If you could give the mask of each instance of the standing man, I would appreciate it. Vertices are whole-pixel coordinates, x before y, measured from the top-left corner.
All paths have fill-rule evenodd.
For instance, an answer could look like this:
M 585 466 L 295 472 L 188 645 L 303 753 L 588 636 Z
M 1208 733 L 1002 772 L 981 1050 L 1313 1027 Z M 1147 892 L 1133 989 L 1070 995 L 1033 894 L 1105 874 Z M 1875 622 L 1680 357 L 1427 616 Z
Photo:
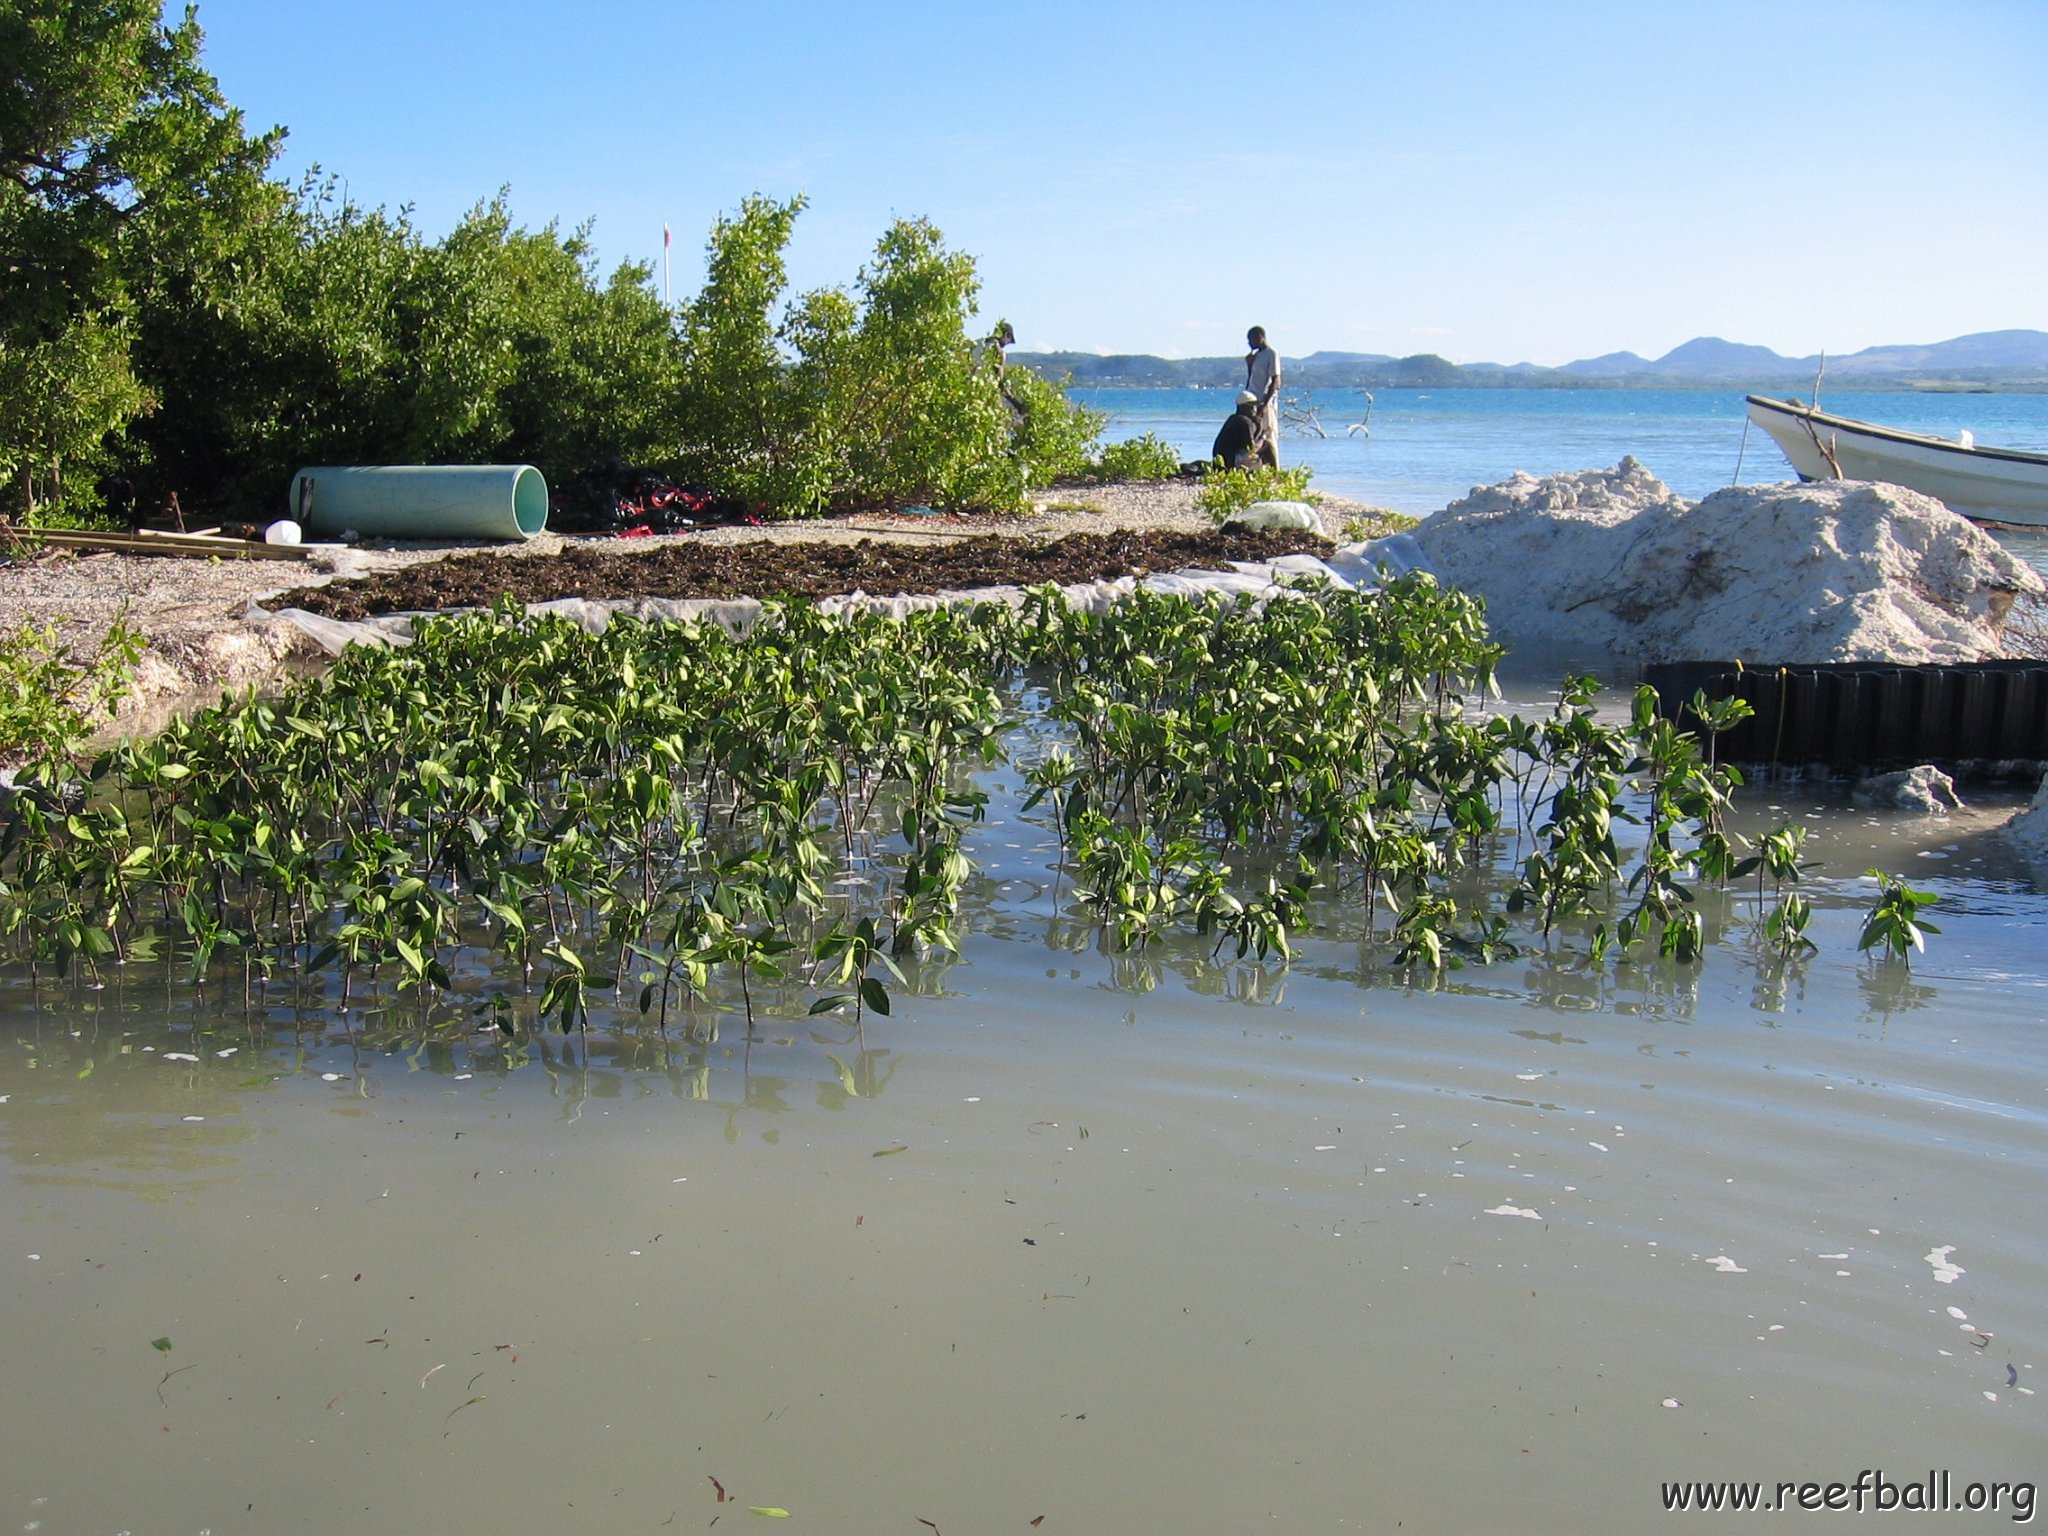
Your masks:
M 1254 326 L 1247 332 L 1247 342 L 1250 349 L 1246 359 L 1246 391 L 1257 398 L 1263 423 L 1259 457 L 1269 466 L 1278 468 L 1277 443 L 1279 432 L 1278 398 L 1282 380 L 1280 360 L 1268 343 L 1263 327 Z

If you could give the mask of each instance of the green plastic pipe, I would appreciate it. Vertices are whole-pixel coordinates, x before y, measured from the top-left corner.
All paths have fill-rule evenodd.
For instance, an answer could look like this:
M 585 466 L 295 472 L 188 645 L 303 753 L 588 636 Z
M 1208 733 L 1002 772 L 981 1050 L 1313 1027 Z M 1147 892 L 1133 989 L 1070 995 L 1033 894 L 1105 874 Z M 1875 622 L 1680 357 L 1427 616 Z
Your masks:
M 526 465 L 409 466 L 302 467 L 292 478 L 287 516 L 297 521 L 308 534 L 349 532 L 395 539 L 462 539 L 527 540 L 546 529 L 548 490 L 539 470 Z

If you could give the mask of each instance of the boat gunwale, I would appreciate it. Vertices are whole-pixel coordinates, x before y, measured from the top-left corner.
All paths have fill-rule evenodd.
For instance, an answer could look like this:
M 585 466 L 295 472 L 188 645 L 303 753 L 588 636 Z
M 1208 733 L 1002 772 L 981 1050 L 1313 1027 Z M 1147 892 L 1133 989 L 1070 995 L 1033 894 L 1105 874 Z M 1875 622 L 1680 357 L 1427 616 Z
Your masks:
M 1952 440 L 1842 417 L 1796 402 L 1752 394 L 1745 396 L 1746 404 L 1779 414 L 1788 419 L 1911 446 L 1936 449 L 1971 460 L 2000 460 L 2048 470 L 2048 454 L 1988 446 L 1965 446 Z

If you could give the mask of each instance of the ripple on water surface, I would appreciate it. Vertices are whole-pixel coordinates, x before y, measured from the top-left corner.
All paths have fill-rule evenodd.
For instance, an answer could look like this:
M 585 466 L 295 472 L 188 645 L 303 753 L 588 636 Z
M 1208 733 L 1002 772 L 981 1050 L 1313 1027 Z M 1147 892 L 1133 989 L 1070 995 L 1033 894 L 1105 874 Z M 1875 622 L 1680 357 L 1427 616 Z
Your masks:
M 2048 1156 L 2040 897 L 1933 832 L 1942 933 L 1911 971 L 1855 955 L 1863 840 L 1891 834 L 1825 811 L 1844 848 L 1817 877 L 1819 956 L 1777 975 L 1745 951 L 1737 904 L 1704 967 L 1585 967 L 1535 953 L 1417 987 L 1368 966 L 1341 932 L 1309 936 L 1294 967 L 1211 964 L 1191 942 L 1113 958 L 1055 904 L 1043 833 L 1000 821 L 983 829 L 987 911 L 961 959 L 864 1025 L 778 1016 L 705 1045 L 649 1037 L 510 1043 L 463 1030 L 427 1043 L 366 1021 L 362 1047 L 280 1009 L 247 1026 L 236 998 L 210 1018 L 158 986 L 0 992 L 0 1293 L 13 1354 L 0 1393 L 20 1518 L 63 1528 L 230 1529 L 235 1516 L 295 1530 L 679 1527 L 759 1504 L 831 1530 L 1032 1527 L 1069 1530 L 1642 1529 L 1671 1477 L 1850 1478 L 1863 1466 L 2013 1478 L 2037 1461 L 2048 1260 L 2037 1212 Z

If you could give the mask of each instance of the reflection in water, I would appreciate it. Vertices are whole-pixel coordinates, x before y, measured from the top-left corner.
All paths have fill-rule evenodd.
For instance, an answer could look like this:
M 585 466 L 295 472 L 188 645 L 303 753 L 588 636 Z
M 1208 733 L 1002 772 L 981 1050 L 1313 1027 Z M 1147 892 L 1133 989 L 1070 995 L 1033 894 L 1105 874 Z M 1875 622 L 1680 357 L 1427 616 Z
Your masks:
M 1888 1023 L 1893 1015 L 1933 1007 L 1940 1001 L 1941 995 L 1937 988 L 1918 980 L 1905 965 L 1886 961 L 1872 961 L 1857 971 L 1858 986 L 1866 1005 L 1867 1017 L 1880 1024 Z
M 886 1048 L 877 1050 L 863 1049 L 856 1054 L 850 1064 L 828 1050 L 826 1057 L 838 1071 L 838 1083 L 820 1085 L 816 1101 L 822 1109 L 842 1111 L 852 1099 L 873 1100 L 879 1098 L 901 1064 L 899 1060 L 889 1060 L 885 1071 L 882 1062 L 892 1054 Z
M 276 1081 L 275 1061 L 231 1047 L 202 1058 L 153 1032 L 77 1031 L 26 1036 L 0 1042 L 0 1148 L 25 1182 L 117 1189 L 153 1200 L 231 1180 L 242 1152 L 258 1133 L 243 1113 L 247 1095 Z
M 1752 951 L 1749 957 L 1756 977 L 1749 1002 L 1752 1009 L 1767 1016 L 1765 1022 L 1772 1027 L 1777 1027 L 1777 1019 L 1790 1009 L 1804 1004 L 1806 1000 L 1806 957 L 1784 958 Z
M 1585 1046 L 1591 1043 L 1587 1039 L 1573 1036 L 1569 1036 L 1560 1031 L 1541 1031 L 1529 1028 L 1518 1028 L 1511 1031 L 1517 1037 L 1532 1041 L 1557 1045 Z
M 1530 955 L 1522 979 L 1529 1006 L 1556 1012 L 1605 1011 L 1613 988 L 1613 980 L 1605 970 L 1592 967 L 1583 955 L 1559 952 L 1538 951 Z
M 1693 1018 L 1699 1002 L 1700 966 L 1659 959 L 1648 963 L 1625 962 L 1615 965 L 1614 990 L 1610 997 L 1613 1011 L 1622 1015 L 1683 1020 Z
M 587 1034 L 502 1032 L 489 1013 L 221 1011 L 133 980 L 102 995 L 0 988 L 0 1260 L 10 1351 L 0 1417 L 49 1529 L 455 1529 L 696 1529 L 759 1501 L 826 1530 L 962 1528 L 1327 1530 L 1361 1510 L 1405 1531 L 1638 1529 L 1658 1474 L 1726 1475 L 1697 1456 L 1773 1476 L 1858 1466 L 1909 1422 L 1923 1459 L 2010 1478 L 2037 1460 L 2039 1342 L 2048 1332 L 2048 1250 L 2037 1216 L 2048 1160 L 2038 909 L 1944 913 L 1940 974 L 1834 953 L 1768 964 L 1737 924 L 1703 967 L 1587 965 L 1579 944 L 1425 980 L 1363 955 L 1346 927 L 1304 935 L 1295 965 L 1221 964 L 1194 938 L 1106 954 L 1091 924 L 1006 904 L 996 880 L 955 964 L 913 971 L 890 1016 L 806 1019 L 797 989 L 749 1028 L 730 1010 L 662 1034 L 626 998 Z M 1855 902 L 1822 907 L 1836 951 L 1855 940 Z M 172 1196 L 175 1221 L 136 1216 Z

